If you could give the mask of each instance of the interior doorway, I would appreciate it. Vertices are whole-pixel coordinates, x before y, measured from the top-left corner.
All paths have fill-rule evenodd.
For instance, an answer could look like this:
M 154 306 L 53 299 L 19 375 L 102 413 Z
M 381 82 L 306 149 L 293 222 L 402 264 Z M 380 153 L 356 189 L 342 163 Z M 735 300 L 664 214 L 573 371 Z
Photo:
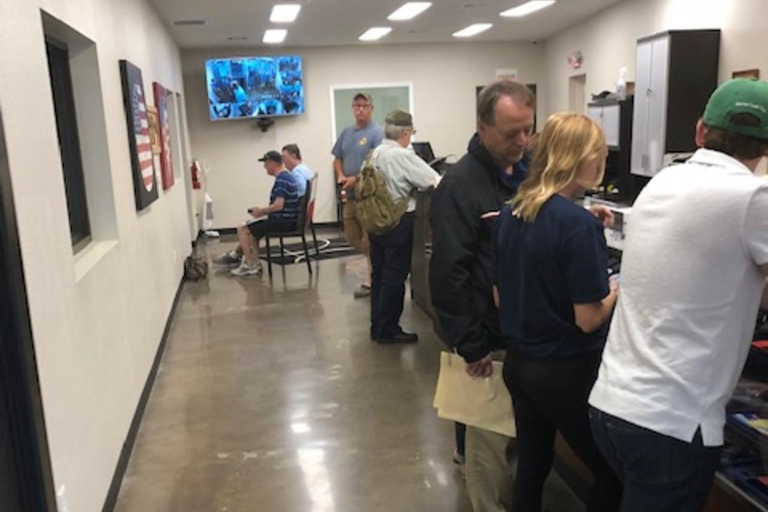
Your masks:
M 4 512 L 56 512 L 56 507 L 47 441 L 33 345 L 22 262 L 21 258 L 2 117 L 0 111 L 0 509 Z
M 586 73 L 569 77 L 569 93 L 568 110 L 580 114 L 585 114 L 586 100 Z

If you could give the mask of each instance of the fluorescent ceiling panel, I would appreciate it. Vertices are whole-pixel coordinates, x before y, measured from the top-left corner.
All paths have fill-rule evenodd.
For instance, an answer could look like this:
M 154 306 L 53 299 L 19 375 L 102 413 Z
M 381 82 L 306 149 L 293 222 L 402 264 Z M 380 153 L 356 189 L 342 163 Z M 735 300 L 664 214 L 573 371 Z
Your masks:
M 408 2 L 389 15 L 387 19 L 394 21 L 398 21 L 411 20 L 433 5 L 431 2 Z
M 301 5 L 297 4 L 277 4 L 273 7 L 270 18 L 270 21 L 274 23 L 290 23 L 296 20 L 301 9 Z
M 481 23 L 477 24 L 474 24 L 452 34 L 454 37 L 463 38 L 471 37 L 476 35 L 489 29 L 492 27 L 492 23 Z
M 385 36 L 391 32 L 391 27 L 373 27 L 368 30 L 358 38 L 363 41 L 374 41 L 380 39 Z
M 287 30 L 283 29 L 269 29 L 264 32 L 263 42 L 269 44 L 275 44 L 282 43 L 285 39 L 287 35 Z
M 534 0 L 500 13 L 501 16 L 506 17 L 522 17 L 550 6 L 554 4 L 556 0 Z

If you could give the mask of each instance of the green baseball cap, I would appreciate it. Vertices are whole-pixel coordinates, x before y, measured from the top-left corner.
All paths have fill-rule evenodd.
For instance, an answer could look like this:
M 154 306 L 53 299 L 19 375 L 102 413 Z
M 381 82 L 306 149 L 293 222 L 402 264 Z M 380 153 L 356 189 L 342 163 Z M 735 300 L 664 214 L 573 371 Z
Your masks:
M 403 110 L 397 109 L 388 113 L 385 119 L 385 123 L 388 124 L 400 127 L 413 127 L 413 119 L 411 114 Z
M 724 83 L 717 88 L 708 101 L 702 120 L 704 124 L 710 127 L 762 139 L 768 139 L 768 82 L 752 79 L 735 79 Z M 759 122 L 755 127 L 742 124 L 736 124 L 732 122 L 733 115 L 749 114 L 755 117 Z

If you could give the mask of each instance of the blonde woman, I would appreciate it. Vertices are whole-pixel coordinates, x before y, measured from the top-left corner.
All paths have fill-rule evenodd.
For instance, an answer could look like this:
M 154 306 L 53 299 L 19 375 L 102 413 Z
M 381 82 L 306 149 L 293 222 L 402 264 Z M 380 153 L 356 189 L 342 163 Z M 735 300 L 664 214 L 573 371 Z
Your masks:
M 519 457 L 512 510 L 516 512 L 541 512 L 542 487 L 553 463 L 555 433 L 559 430 L 570 446 L 592 470 L 594 481 L 586 512 L 616 512 L 620 505 L 621 485 L 594 443 L 590 429 L 587 400 L 596 377 L 606 336 L 607 322 L 617 298 L 617 286 L 608 279 L 607 249 L 601 222 L 591 213 L 572 201 L 602 181 L 607 148 L 603 131 L 586 116 L 570 113 L 551 115 L 537 141 L 529 177 L 522 183 L 515 197 L 499 216 L 494 235 L 494 251 L 502 333 L 509 347 L 504 367 L 504 379 L 514 401 L 518 437 Z

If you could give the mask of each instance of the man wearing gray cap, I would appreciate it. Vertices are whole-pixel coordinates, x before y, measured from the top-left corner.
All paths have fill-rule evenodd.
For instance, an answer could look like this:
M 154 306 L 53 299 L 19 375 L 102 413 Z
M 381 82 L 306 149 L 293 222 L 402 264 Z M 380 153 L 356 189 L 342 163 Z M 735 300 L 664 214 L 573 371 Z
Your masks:
M 410 271 L 413 240 L 414 216 L 417 201 L 413 196 L 414 190 L 423 190 L 438 184 L 441 177 L 409 148 L 414 131 L 412 115 L 402 110 L 393 110 L 385 118 L 384 141 L 373 151 L 371 159 L 376 172 L 386 184 L 393 202 L 408 201 L 406 212 L 395 227 L 383 235 L 369 234 L 372 268 L 371 323 L 371 339 L 383 344 L 408 343 L 416 342 L 419 337 L 414 333 L 406 333 L 401 329 L 399 322 L 403 307 L 406 277 Z
M 354 187 L 364 161 L 369 152 L 380 144 L 383 136 L 381 130 L 372 119 L 373 105 L 373 100 L 371 96 L 363 92 L 359 92 L 353 97 L 352 108 L 355 119 L 355 124 L 344 129 L 332 149 L 332 153 L 335 158 L 333 164 L 337 184 L 341 187 L 341 195 L 346 198 L 343 207 L 343 227 L 345 237 L 349 244 L 367 257 L 369 275 L 371 271 L 368 236 L 357 217 L 354 196 Z M 355 298 L 370 296 L 370 283 L 367 279 L 355 293 Z

